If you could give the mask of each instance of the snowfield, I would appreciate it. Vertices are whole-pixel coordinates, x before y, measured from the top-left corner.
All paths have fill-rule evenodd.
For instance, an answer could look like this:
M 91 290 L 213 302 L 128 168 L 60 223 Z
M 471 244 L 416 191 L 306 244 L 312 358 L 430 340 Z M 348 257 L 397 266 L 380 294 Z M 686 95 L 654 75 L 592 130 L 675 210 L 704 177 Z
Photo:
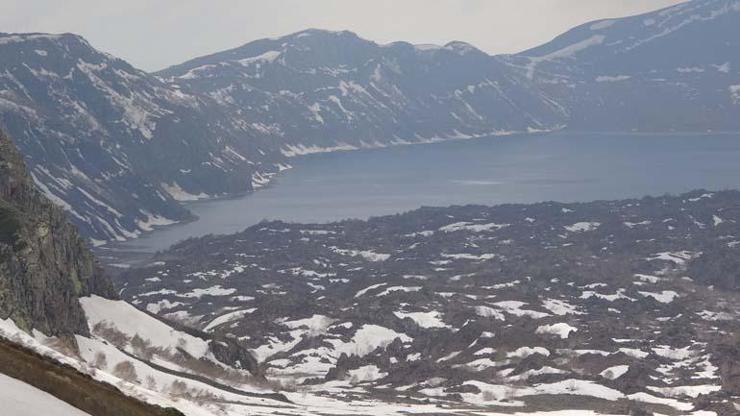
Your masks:
M 90 416 L 89 414 L 77 409 L 49 394 L 23 382 L 0 374 L 0 402 L 2 406 L 1 412 L 3 416 L 22 416 L 43 415 L 66 416 Z

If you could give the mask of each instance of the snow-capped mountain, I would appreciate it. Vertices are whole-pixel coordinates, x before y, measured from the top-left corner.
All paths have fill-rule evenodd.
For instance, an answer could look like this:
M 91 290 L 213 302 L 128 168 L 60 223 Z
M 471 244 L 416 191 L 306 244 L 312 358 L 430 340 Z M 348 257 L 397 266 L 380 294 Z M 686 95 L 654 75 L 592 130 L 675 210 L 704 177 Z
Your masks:
M 248 159 L 253 154 L 265 159 L 257 150 L 259 140 L 264 134 L 222 115 L 213 100 L 185 93 L 133 67 L 121 60 L 95 50 L 83 39 L 71 34 L 56 35 L 34 34 L 18 35 L 0 34 L 0 122 L 5 126 L 24 155 L 34 180 L 49 197 L 67 210 L 71 218 L 86 235 L 98 240 L 131 238 L 153 226 L 186 219 L 190 214 L 175 201 L 252 190 L 250 178 L 261 167 Z M 265 171 L 276 170 L 268 166 Z
M 97 240 L 126 239 L 157 226 L 187 219 L 190 215 L 176 202 L 249 191 L 265 184 L 271 175 L 287 166 L 285 157 L 325 149 L 345 149 L 486 135 L 504 132 L 557 128 L 563 110 L 528 86 L 526 79 L 501 62 L 463 43 L 453 43 L 443 48 L 417 47 L 402 42 L 382 47 L 349 33 L 309 31 L 276 40 L 266 40 L 175 67 L 156 77 L 136 69 L 121 60 L 95 50 L 84 39 L 73 35 L 0 35 L 0 119 L 25 155 L 34 179 L 48 196 L 67 209 L 71 218 L 85 234 Z
M 308 30 L 280 38 L 259 40 L 231 50 L 196 59 L 163 71 L 157 74 L 182 88 L 207 95 L 246 118 L 262 124 L 265 128 L 283 137 L 284 154 L 298 154 L 321 148 L 347 148 L 381 146 L 394 143 L 418 142 L 438 138 L 455 138 L 496 134 L 504 132 L 550 129 L 557 127 L 564 115 L 563 109 L 532 87 L 526 78 L 499 60 L 465 43 L 454 42 L 444 46 L 417 46 L 402 42 L 383 45 L 359 38 L 355 33 Z
M 583 130 L 636 131 L 699 131 L 740 129 L 740 50 L 740 3 L 736 0 L 699 0 L 644 15 L 585 24 L 540 47 L 512 56 L 490 56 L 461 41 L 442 46 L 414 45 L 402 42 L 380 45 L 348 32 L 309 30 L 276 39 L 259 40 L 231 50 L 198 58 L 151 75 L 136 69 L 125 62 L 93 49 L 86 41 L 74 35 L 0 34 L 0 119 L 22 151 L 34 177 L 45 193 L 65 208 L 84 234 L 96 240 L 126 239 L 157 226 L 190 218 L 178 201 L 248 192 L 265 185 L 273 174 L 289 166 L 289 157 L 310 153 L 564 128 Z
M 695 0 L 662 10 L 638 16 L 587 23 L 560 36 L 551 42 L 509 58 L 510 62 L 519 67 L 544 90 L 569 110 L 568 127 L 575 129 L 629 131 L 680 131 L 739 130 L 740 124 L 740 0 Z

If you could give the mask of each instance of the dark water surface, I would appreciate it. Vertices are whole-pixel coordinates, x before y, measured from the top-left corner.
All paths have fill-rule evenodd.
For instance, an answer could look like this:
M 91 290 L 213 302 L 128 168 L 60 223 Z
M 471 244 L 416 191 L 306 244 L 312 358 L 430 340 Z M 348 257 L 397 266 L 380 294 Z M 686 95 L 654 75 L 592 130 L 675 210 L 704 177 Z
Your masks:
M 269 188 L 241 198 L 192 203 L 187 205 L 201 219 L 195 222 L 162 229 L 115 247 L 133 251 L 154 252 L 189 237 L 237 232 L 264 219 L 277 219 L 301 222 L 325 222 L 349 218 L 364 218 L 407 211 L 423 206 L 444 206 L 456 204 L 491 204 L 553 200 L 568 202 L 614 199 L 682 192 L 700 188 L 715 190 L 740 187 L 740 135 L 647 135 L 559 133 L 555 134 L 500 137 L 426 145 L 315 155 L 292 160 L 293 169 L 276 178 Z

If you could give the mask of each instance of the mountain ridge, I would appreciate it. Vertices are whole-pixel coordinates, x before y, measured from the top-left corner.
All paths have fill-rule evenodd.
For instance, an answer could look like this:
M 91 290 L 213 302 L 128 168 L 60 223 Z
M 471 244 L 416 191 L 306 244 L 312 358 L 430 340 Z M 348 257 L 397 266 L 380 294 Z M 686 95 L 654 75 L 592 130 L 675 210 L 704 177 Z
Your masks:
M 152 74 L 138 70 L 122 60 L 92 49 L 87 41 L 74 34 L 2 34 L 0 42 L 0 121 L 12 134 L 25 157 L 34 178 L 47 195 L 65 207 L 76 225 L 99 245 L 106 241 L 131 239 L 156 227 L 194 219 L 180 202 L 247 193 L 266 185 L 272 176 L 290 166 L 289 157 L 318 152 L 367 148 L 504 134 L 558 130 L 646 132 L 693 131 L 740 131 L 737 46 L 734 41 L 740 5 L 736 0 L 694 1 L 637 16 L 596 21 L 581 25 L 536 48 L 512 55 L 489 55 L 466 42 L 452 41 L 443 46 L 397 42 L 381 45 L 347 31 L 335 32 L 311 29 L 276 38 L 256 40 L 228 50 L 199 57 Z M 670 56 L 671 62 L 645 69 L 636 63 L 656 61 Z M 627 51 L 618 50 L 621 41 L 632 45 L 648 37 L 653 39 Z M 716 56 L 730 57 L 720 63 Z

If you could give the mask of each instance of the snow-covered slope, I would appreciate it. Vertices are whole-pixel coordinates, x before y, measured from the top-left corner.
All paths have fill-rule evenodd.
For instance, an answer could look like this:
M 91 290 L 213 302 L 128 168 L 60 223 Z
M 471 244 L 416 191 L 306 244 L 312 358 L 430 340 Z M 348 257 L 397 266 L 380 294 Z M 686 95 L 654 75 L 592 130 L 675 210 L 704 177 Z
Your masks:
M 114 386 L 126 395 L 158 407 L 176 409 L 188 416 L 247 416 L 290 415 L 298 416 L 327 415 L 387 416 L 414 413 L 433 415 L 469 415 L 474 406 L 466 405 L 439 406 L 433 403 L 410 403 L 388 396 L 372 397 L 341 383 L 296 389 L 290 385 L 281 387 L 284 393 L 275 393 L 273 389 L 280 385 L 261 386 L 237 377 L 238 370 L 227 367 L 219 368 L 218 372 L 208 371 L 204 363 L 214 363 L 208 356 L 201 357 L 197 369 L 187 367 L 187 360 L 164 352 L 156 347 L 149 346 L 150 340 L 162 337 L 154 335 L 152 339 L 146 337 L 147 328 L 159 327 L 162 323 L 132 308 L 124 317 L 128 320 L 121 332 L 114 331 L 116 322 L 109 321 L 110 326 L 105 330 L 100 325 L 93 336 L 76 336 L 79 353 L 71 353 L 57 338 L 49 338 L 38 332 L 31 335 L 21 331 L 11 320 L 0 320 L 0 338 L 12 341 L 47 358 L 70 367 L 99 381 Z M 19 381 L 0 374 L 0 401 L 10 416 L 49 414 L 64 416 L 83 416 L 87 415 L 60 400 Z M 576 410 L 564 412 L 534 411 L 511 412 L 478 409 L 480 414 L 491 416 L 515 415 L 524 416 L 552 416 L 567 415 L 590 416 L 607 415 L 611 413 L 588 410 Z M 130 308 L 122 302 L 93 297 L 82 300 L 85 308 L 118 309 L 107 317 L 119 319 L 118 312 Z M 172 335 L 168 349 L 176 349 L 188 335 L 167 327 L 165 333 Z M 374 376 L 370 367 L 356 373 L 359 378 Z M 125 332 L 135 326 L 142 329 Z
M 7 416 L 52 415 L 63 416 L 90 416 L 86 413 L 81 411 L 58 399 L 19 380 L 0 374 L 0 403 L 2 403 L 2 415 Z

